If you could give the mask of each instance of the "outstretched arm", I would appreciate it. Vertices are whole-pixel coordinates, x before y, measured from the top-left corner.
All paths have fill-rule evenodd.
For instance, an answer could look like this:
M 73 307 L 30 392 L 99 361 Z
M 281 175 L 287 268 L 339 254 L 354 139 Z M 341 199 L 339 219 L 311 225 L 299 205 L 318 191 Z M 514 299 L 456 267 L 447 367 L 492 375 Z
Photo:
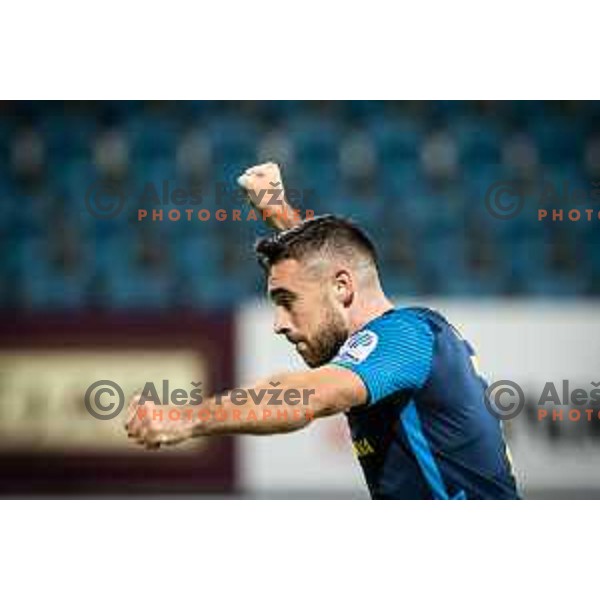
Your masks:
M 264 213 L 270 226 L 280 231 L 288 229 L 302 222 L 299 211 L 293 209 L 287 200 L 279 166 L 274 163 L 270 162 L 250 167 L 238 179 L 238 184 L 245 190 L 249 203 Z
M 313 370 L 283 373 L 258 382 L 253 386 L 237 389 L 212 397 L 193 407 L 157 407 L 151 403 L 145 403 L 140 394 L 134 397 L 129 408 L 126 428 L 128 435 L 148 448 L 157 448 L 163 445 L 173 445 L 198 436 L 245 433 L 259 435 L 291 432 L 303 428 L 315 419 L 346 411 L 367 401 L 367 391 L 360 377 L 351 371 L 342 367 L 328 365 Z
M 315 370 L 278 374 L 248 387 L 238 388 L 205 400 L 198 406 L 157 406 L 138 394 L 131 400 L 125 427 L 130 437 L 149 448 L 158 448 L 162 445 L 176 444 L 194 437 L 211 435 L 245 433 L 260 435 L 291 432 L 303 428 L 315 419 L 342 412 L 366 402 L 367 392 L 361 379 L 349 370 L 334 366 L 325 366 Z M 246 192 L 249 203 L 262 212 L 270 226 L 282 232 L 302 222 L 301 214 L 287 202 L 280 170 L 277 164 L 269 162 L 249 168 L 238 179 L 238 183 Z

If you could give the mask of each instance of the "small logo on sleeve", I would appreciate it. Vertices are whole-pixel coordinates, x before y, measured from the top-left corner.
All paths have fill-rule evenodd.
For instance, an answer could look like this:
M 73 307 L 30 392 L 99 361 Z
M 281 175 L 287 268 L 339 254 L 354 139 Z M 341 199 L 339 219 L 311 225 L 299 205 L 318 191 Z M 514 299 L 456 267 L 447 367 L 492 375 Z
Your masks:
M 378 335 L 369 330 L 364 330 L 352 335 L 342 347 L 338 356 L 339 360 L 347 361 L 353 364 L 358 364 L 364 361 L 375 349 L 378 343 Z

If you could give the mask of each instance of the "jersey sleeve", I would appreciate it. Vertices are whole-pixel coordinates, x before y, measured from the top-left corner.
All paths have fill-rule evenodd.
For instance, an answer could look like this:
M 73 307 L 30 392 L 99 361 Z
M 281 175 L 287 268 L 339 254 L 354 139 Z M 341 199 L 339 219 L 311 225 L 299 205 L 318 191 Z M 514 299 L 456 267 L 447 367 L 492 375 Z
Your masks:
M 422 387 L 428 378 L 431 368 L 433 354 L 434 336 L 428 323 L 411 313 L 405 314 L 393 314 L 376 320 L 370 325 L 354 334 L 347 340 L 330 364 L 350 369 L 361 378 L 368 392 L 368 403 L 373 404 L 399 391 L 416 390 Z

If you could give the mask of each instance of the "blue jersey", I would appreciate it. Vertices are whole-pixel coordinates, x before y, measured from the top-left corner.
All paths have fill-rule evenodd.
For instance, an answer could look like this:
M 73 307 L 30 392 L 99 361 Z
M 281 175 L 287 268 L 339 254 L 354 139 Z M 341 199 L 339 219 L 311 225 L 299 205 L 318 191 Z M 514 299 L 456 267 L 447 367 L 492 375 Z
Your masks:
M 367 404 L 347 412 L 354 448 L 364 473 L 372 497 L 379 499 L 516 499 L 518 493 L 500 421 L 486 409 L 484 402 L 485 380 L 478 374 L 473 349 L 439 313 L 425 308 L 391 309 L 368 323 L 347 340 L 331 363 L 350 369 L 361 378 L 368 392 Z

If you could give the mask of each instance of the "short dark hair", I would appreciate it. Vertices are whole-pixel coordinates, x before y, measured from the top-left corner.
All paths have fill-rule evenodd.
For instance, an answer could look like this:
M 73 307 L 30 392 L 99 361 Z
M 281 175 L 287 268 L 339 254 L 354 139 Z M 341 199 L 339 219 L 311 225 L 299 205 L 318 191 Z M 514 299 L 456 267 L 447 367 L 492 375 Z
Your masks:
M 260 239 L 255 245 L 255 252 L 262 267 L 268 271 L 270 267 L 280 261 L 287 259 L 295 259 L 300 261 L 309 255 L 323 251 L 345 254 L 350 258 L 356 257 L 357 253 L 367 257 L 376 269 L 377 263 L 377 254 L 374 245 L 365 232 L 350 220 L 332 215 L 325 215 L 309 219 L 285 231 Z

